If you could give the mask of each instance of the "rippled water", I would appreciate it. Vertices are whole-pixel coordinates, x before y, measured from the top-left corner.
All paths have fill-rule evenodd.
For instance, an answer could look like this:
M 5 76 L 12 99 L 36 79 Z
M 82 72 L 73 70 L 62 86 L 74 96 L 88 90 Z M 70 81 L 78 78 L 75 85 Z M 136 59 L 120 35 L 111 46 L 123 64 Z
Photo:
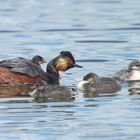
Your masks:
M 89 72 L 94 72 L 100 75 L 110 75 L 123 68 L 126 68 L 129 62 L 133 59 L 140 59 L 140 0 L 53 0 L 26 0 L 22 1 L 18 0 L 0 0 L 0 59 L 12 58 L 18 56 L 26 57 L 30 58 L 36 54 L 39 54 L 45 57 L 49 60 L 58 55 L 61 50 L 70 50 L 74 55 L 77 62 L 85 68 L 81 69 L 71 69 L 65 73 L 61 73 L 61 84 L 64 85 L 75 86 L 78 81 L 82 79 L 83 76 Z M 58 140 L 86 140 L 91 140 L 95 139 L 104 140 L 140 140 L 140 96 L 136 94 L 132 94 L 134 86 L 140 87 L 138 83 L 131 83 L 129 84 L 124 84 L 121 91 L 117 92 L 116 94 L 84 95 L 79 91 L 74 100 L 70 101 L 61 101 L 37 102 L 30 98 L 0 98 L 0 139 L 9 140 L 49 140 L 53 139 Z M 43 65 L 44 70 L 47 65 Z

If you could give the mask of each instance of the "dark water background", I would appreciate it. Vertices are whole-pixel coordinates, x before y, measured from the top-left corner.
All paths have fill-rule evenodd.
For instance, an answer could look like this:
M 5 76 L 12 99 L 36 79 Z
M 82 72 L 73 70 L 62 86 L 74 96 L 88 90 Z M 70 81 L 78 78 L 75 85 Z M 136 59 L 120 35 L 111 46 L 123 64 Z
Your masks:
M 104 76 L 112 74 L 121 69 L 126 68 L 131 59 L 140 59 L 140 0 L 0 0 L 0 60 L 20 56 L 30 58 L 37 54 L 44 56 L 49 60 L 58 55 L 61 50 L 70 50 L 74 55 L 77 62 L 85 68 L 81 69 L 71 69 L 65 73 L 61 73 L 61 84 L 71 86 L 75 86 L 78 81 L 82 79 L 83 76 L 89 72 L 94 72 L 100 75 Z M 74 140 L 97 140 L 140 140 L 140 95 L 130 95 L 129 89 L 129 85 L 124 84 L 122 90 L 115 94 L 105 95 L 88 95 L 86 96 L 79 92 L 78 93 L 74 101 L 63 101 L 53 102 L 53 101 L 42 103 L 35 102 L 32 98 L 0 98 L 0 140 Z M 47 65 L 43 65 L 44 70 Z

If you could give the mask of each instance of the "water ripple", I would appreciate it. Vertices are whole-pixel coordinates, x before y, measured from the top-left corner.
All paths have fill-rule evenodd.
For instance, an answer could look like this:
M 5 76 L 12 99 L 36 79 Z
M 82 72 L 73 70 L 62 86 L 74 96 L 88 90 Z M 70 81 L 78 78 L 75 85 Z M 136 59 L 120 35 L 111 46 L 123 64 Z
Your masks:
M 123 68 L 128 67 L 128 63 L 133 59 L 139 58 L 140 46 L 140 24 L 139 20 L 140 14 L 140 0 L 40 0 L 0 0 L 0 40 L 1 41 L 0 54 L 0 59 L 8 59 L 14 57 L 21 56 L 26 58 L 30 58 L 37 54 L 45 56 L 50 60 L 57 55 L 63 50 L 70 50 L 74 55 L 77 63 L 82 63 L 85 67 L 82 69 L 73 68 L 64 73 L 60 73 L 61 78 L 60 83 L 75 88 L 76 85 L 88 71 L 92 71 L 103 76 L 110 75 Z M 13 97 L 4 98 L 0 98 L 0 139 L 9 140 L 47 140 L 45 139 L 54 140 L 70 140 L 74 139 L 79 140 L 90 140 L 94 139 L 103 140 L 127 140 L 129 139 L 140 140 L 140 134 L 139 130 L 140 122 L 140 88 L 139 90 L 140 84 L 136 83 L 122 85 L 122 90 L 116 93 L 112 94 L 82 93 L 76 90 L 76 94 L 73 99 L 68 100 L 62 99 L 49 99 L 35 100 L 31 97 L 23 98 L 16 96 L 14 99 L 12 91 L 8 91 L 8 93 Z M 4 96 L 7 90 L 0 89 L 1 93 L 3 91 Z M 46 63 L 43 68 L 45 69 Z
M 70 28 L 66 29 L 48 29 L 38 30 L 41 32 L 69 32 L 73 31 L 71 32 L 76 31 L 90 31 L 93 30 L 91 31 L 96 30 L 98 29 L 93 29 L 87 28 L 89 29 L 83 28 Z
M 79 40 L 74 42 L 78 43 L 127 43 L 129 41 L 117 40 Z
M 16 33 L 21 32 L 23 31 L 13 30 L 0 30 L 0 33 Z
M 82 63 L 89 62 L 87 63 L 92 62 L 107 62 L 111 60 L 103 59 L 79 59 L 81 60 L 76 60 L 76 62 L 84 62 Z
M 136 30 L 140 30 L 140 27 L 122 27 L 118 28 L 111 28 L 106 30 L 111 30 L 114 31 L 112 30 L 116 31 L 118 30 L 119 31 L 123 31 Z

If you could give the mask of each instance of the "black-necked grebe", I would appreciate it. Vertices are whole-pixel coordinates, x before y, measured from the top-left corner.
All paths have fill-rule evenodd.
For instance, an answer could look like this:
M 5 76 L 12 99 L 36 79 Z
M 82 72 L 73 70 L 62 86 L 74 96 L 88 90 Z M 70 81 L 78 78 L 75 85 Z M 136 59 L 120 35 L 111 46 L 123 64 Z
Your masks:
M 68 51 L 62 51 L 59 56 L 56 57 L 49 62 L 47 66 L 47 70 L 45 73 L 43 70 L 40 66 L 40 59 L 36 58 L 33 58 L 33 60 L 31 60 L 19 57 L 17 58 L 6 60 L 0 61 L 0 85 L 6 85 L 10 86 L 21 85 L 32 85 L 41 80 L 45 80 L 48 84 L 53 84 L 51 85 L 59 84 L 59 71 L 65 71 L 71 68 L 76 67 L 82 67 L 78 65 L 75 62 L 73 55 Z M 39 60 L 38 62 L 34 62 L 37 60 Z
M 111 78 L 107 77 L 100 77 L 94 73 L 90 73 L 86 75 L 83 79 L 83 81 L 79 82 L 77 85 L 77 89 L 78 89 L 84 92 L 89 92 L 104 93 L 113 93 L 119 91 L 121 88 L 120 84 L 115 80 Z
M 0 61 L 0 85 L 4 85 L 11 86 L 19 85 L 32 84 L 38 80 L 42 79 L 38 76 L 40 75 L 44 75 L 44 71 L 41 68 L 40 64 L 41 64 L 46 62 L 43 57 L 37 55 L 33 57 L 32 60 L 21 57 L 19 57 L 11 59 L 5 60 Z
M 83 67 L 75 63 L 75 60 L 71 52 L 67 51 L 63 51 L 59 53 L 61 54 L 49 62 L 47 66 L 46 75 L 43 80 L 45 80 L 48 84 L 53 85 L 59 85 L 59 71 L 65 71 L 71 68 L 78 67 L 78 68 L 82 68 Z
M 128 69 L 121 70 L 116 73 L 113 77 L 118 80 L 123 81 L 133 81 L 140 80 L 140 60 L 134 60 L 129 64 Z

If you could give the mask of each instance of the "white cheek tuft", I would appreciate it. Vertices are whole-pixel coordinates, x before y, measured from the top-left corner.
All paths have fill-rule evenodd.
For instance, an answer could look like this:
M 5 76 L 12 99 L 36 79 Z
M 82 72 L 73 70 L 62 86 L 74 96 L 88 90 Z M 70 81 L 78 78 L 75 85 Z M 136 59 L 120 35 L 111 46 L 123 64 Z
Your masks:
M 80 81 L 77 85 L 77 89 L 82 90 L 86 90 L 84 88 L 84 84 L 88 83 L 88 81 Z
M 129 80 L 133 80 L 131 81 L 136 80 L 140 80 L 140 71 L 136 70 L 133 70 L 129 79 Z

